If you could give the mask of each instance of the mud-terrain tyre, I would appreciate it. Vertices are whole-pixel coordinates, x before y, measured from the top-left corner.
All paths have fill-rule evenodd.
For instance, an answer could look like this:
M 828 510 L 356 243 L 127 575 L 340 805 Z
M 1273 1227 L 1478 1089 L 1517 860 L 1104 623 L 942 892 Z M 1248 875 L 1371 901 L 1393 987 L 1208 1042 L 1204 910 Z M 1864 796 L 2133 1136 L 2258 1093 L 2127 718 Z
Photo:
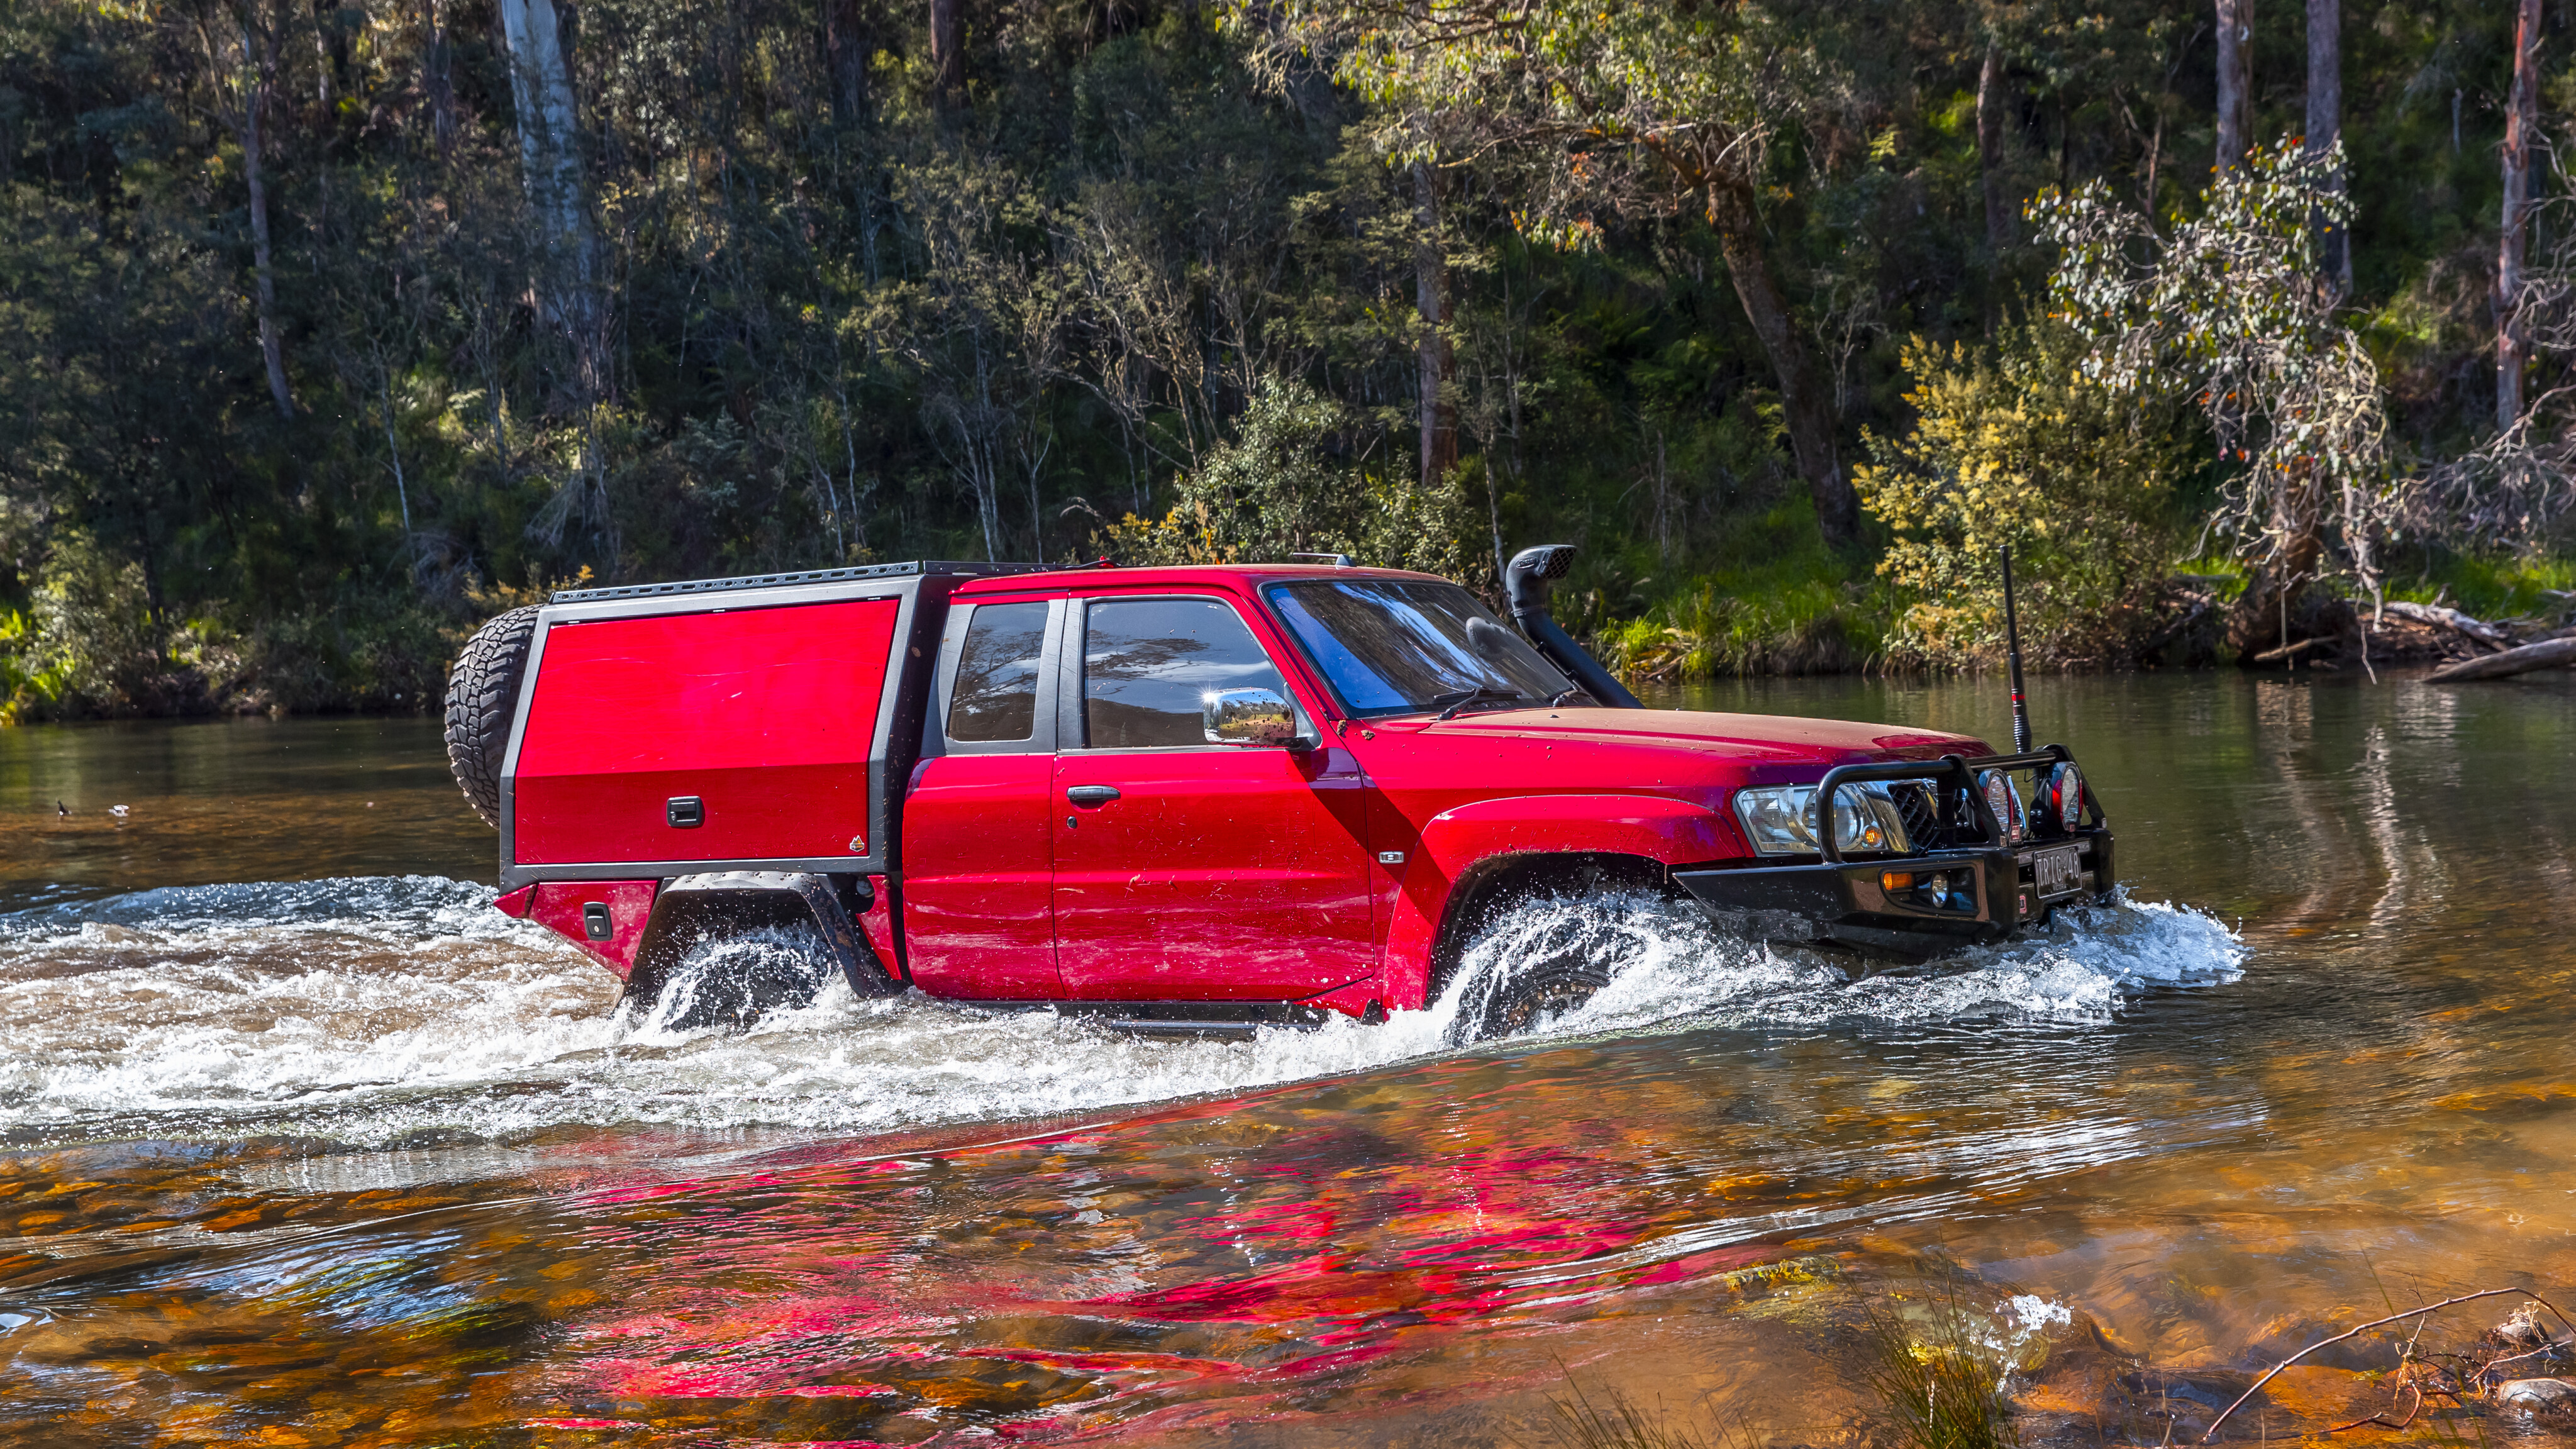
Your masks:
M 1479 996 L 1472 987 L 1452 1031 L 1460 1045 L 1523 1034 L 1547 1018 L 1560 1016 L 1581 1006 L 1608 983 L 1612 967 L 1596 958 L 1581 941 L 1543 943 L 1539 957 L 1519 965 L 1508 978 L 1485 989 Z
M 445 736 L 452 772 L 468 802 L 487 824 L 499 825 L 502 775 L 517 698 L 530 650 L 539 609 L 532 605 L 511 609 L 487 621 L 468 642 L 450 673 L 445 708 Z
M 842 974 L 821 931 L 809 923 L 770 928 L 757 935 L 718 935 L 696 941 L 664 970 L 640 970 L 627 982 L 619 1008 L 639 1020 L 654 1012 L 673 982 L 686 982 L 685 995 L 675 1001 L 663 1029 L 691 1030 L 714 1026 L 746 1028 L 772 1009 L 809 1006 L 828 983 Z

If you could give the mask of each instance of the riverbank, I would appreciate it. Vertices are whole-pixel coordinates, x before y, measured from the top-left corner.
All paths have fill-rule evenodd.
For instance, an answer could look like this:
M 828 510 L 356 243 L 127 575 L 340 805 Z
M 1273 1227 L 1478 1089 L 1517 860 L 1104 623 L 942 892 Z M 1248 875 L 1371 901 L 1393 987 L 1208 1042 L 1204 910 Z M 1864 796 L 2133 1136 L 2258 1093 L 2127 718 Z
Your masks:
M 329 616 L 235 630 L 205 618 L 156 630 L 140 598 L 119 596 L 52 620 L 0 611 L 0 726 L 51 721 L 248 716 L 426 716 L 439 711 L 453 654 L 489 614 L 544 598 L 543 589 L 493 588 L 442 602 L 425 598 L 354 617 Z M 2371 671 L 2386 665 L 2442 665 L 2576 632 L 2576 555 L 2507 560 L 2454 559 L 2392 583 L 2376 603 L 2328 586 L 2312 590 L 2290 623 L 2287 653 L 2241 661 L 2226 645 L 2226 613 L 2244 578 L 2221 563 L 2203 561 L 2121 601 L 2096 607 L 2053 597 L 2048 579 L 2025 582 L 2024 669 L 2039 674 L 2221 666 Z M 1999 621 L 1903 595 L 1858 566 L 1809 552 L 1774 564 L 1697 576 L 1659 598 L 1653 577 L 1630 580 L 1615 566 L 1585 569 L 1559 596 L 1560 617 L 1610 666 L 1636 685 L 1671 686 L 1747 677 L 1977 673 L 2003 664 Z
M 2287 637 L 2248 660 L 2229 647 L 2228 617 L 2246 576 L 2224 561 L 2202 560 L 2108 603 L 2059 597 L 2047 579 L 2024 579 L 2021 634 L 2025 670 L 2038 674 L 2223 666 L 2373 670 L 2382 665 L 2446 665 L 2517 645 L 2565 637 L 2576 627 L 2576 557 L 2546 555 L 2514 560 L 2455 558 L 2390 581 L 2376 600 L 2337 583 L 2311 588 L 2287 620 Z M 1843 577 L 1811 560 L 1787 568 L 1707 576 L 1651 605 L 1632 587 L 1624 612 L 1611 607 L 1602 589 L 1576 599 L 1596 653 L 1633 682 L 1673 685 L 1740 677 L 1870 674 L 1940 675 L 1981 672 L 2004 664 L 2001 617 L 1904 595 L 1862 571 Z

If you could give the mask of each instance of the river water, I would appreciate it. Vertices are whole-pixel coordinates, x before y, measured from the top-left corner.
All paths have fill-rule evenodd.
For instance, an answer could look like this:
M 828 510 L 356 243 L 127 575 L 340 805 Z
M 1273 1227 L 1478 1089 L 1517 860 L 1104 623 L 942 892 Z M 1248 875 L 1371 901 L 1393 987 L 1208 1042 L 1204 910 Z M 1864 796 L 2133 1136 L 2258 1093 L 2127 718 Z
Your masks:
M 2023 1438 L 2092 1446 L 2194 1435 L 2267 1364 L 2341 1327 L 2476 1288 L 2576 1289 L 2576 770 L 2576 676 L 2470 686 L 2218 673 L 2041 681 L 2037 733 L 2077 748 L 2119 832 L 2126 901 L 1933 973 L 1852 980 L 1829 958 L 1716 940 L 1694 916 L 1641 896 L 1526 914 L 1487 954 L 1504 971 L 1518 942 L 1588 934 L 1620 971 L 1594 1004 L 1519 1039 L 1452 1049 L 1437 1012 L 1234 1042 L 1124 1038 L 1072 1019 L 833 995 L 740 1032 L 673 1032 L 614 1012 L 614 982 L 565 942 L 490 910 L 493 838 L 458 800 L 427 720 L 252 721 L 0 730 L 0 1443 L 711 1444 L 1083 1441 L 1348 1445 L 1565 1443 L 1575 1397 L 1716 1442 L 1826 1445 L 1885 1435 L 1885 1345 L 1951 1323 L 2004 1365 Z M 2008 733 L 1993 684 L 1770 680 L 1689 692 L 1678 704 Z M 2279 1378 L 2227 1434 L 2293 1435 L 2383 1407 L 2396 1349 L 2374 1332 Z M 2426 1344 L 2503 1318 L 2501 1298 L 2434 1319 Z

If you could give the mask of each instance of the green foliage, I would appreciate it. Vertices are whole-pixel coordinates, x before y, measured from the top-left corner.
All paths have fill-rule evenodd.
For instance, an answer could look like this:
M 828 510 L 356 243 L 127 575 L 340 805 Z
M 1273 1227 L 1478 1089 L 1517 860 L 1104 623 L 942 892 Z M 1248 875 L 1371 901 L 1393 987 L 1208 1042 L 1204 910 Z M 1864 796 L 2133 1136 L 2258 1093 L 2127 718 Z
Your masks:
M 1854 470 L 1863 505 L 1895 535 L 1877 569 L 1910 599 L 1889 640 L 1892 652 L 1913 662 L 1957 666 L 1998 651 L 2003 623 L 1999 549 L 2014 549 L 2023 646 L 2037 659 L 2098 657 L 2117 610 L 2140 605 L 2159 583 L 2176 544 L 2178 486 L 2190 472 L 2190 435 L 2179 403 L 2095 382 L 2084 370 L 2086 339 L 2061 324 L 2044 322 L 2007 330 L 1992 353 L 1913 340 L 1903 354 L 1917 385 L 1907 396 L 1918 422 L 1906 436 L 1867 438 L 1873 461 Z
M 1702 682 L 1719 677 L 1764 674 L 1800 675 L 1847 672 L 1883 650 L 1893 602 L 1885 589 L 1848 578 L 1843 564 L 1818 548 L 1761 562 L 1741 562 L 1690 581 L 1685 590 L 1643 610 L 1637 617 L 1599 627 L 1594 645 L 1612 667 L 1656 683 Z
M 1130 515 L 1099 536 L 1113 555 L 1132 563 L 1189 564 L 1284 561 L 1293 553 L 1342 553 L 1371 566 L 1415 569 L 1455 577 L 1472 572 L 1471 555 L 1460 542 L 1472 526 L 1453 480 L 1430 486 L 1334 458 L 1332 448 L 1354 430 L 1348 412 L 1298 380 L 1271 381 L 1254 394 L 1237 438 L 1214 449 L 1205 465 L 1177 481 L 1174 507 L 1153 522 Z
M 2439 599 L 2482 619 L 2526 618 L 2554 622 L 2576 617 L 2576 557 L 2517 554 L 2439 554 L 2426 559 L 2420 572 L 2400 572 L 2391 582 L 2385 597 L 2429 603 Z
M 490 10 L 391 3 L 211 10 L 31 0 L 0 8 L 0 621 L 0 686 L 15 713 L 420 707 L 498 581 L 675 578 L 907 557 L 1067 558 L 1105 530 L 1136 558 L 1332 549 L 1489 580 L 1493 560 L 1533 541 L 1580 544 L 1567 618 L 1646 671 L 1846 667 L 1885 648 L 1912 596 L 1818 543 L 1816 441 L 1914 477 L 1981 436 L 1968 410 L 1994 414 L 1992 450 L 2056 446 L 2020 403 L 1961 380 L 1953 435 L 1911 440 L 1910 363 L 1960 345 L 2014 355 L 2019 302 L 2050 265 L 2019 211 L 2044 186 L 2088 199 L 2104 287 L 2159 258 L 2165 301 L 2221 322 L 2275 296 L 2239 272 L 2166 266 L 2192 237 L 2258 239 L 2266 278 L 2295 263 L 2301 200 L 2274 180 L 2200 201 L 2209 130 L 2201 11 L 2167 0 L 2058 7 L 1492 3 L 1488 1 L 969 6 L 962 89 L 938 94 L 919 5 L 603 0 L 564 12 L 608 347 L 587 361 L 542 288 L 508 61 Z M 2505 21 L 2455 4 L 2347 27 L 2345 84 L 2356 289 L 2343 313 L 2289 318 L 2334 345 L 2281 355 L 2352 361 L 2325 326 L 2362 317 L 2407 449 L 2447 457 L 2484 436 L 2499 112 L 2450 99 L 2504 92 Z M 2050 578 L 2085 494 L 2041 470 L 2027 572 L 2035 596 L 2098 586 Z M 294 413 L 282 418 L 266 387 L 248 172 L 259 162 L 272 237 L 273 327 Z M 242 21 L 279 30 L 259 153 L 245 152 Z M 1425 403 L 1456 410 L 1458 465 L 1426 486 L 1415 463 Z M 2230 442 L 2255 460 L 2320 455 L 2288 421 Z M 2257 73 L 2297 73 L 2297 26 L 2258 26 Z M 2002 134 L 1981 144 L 1977 85 L 1989 46 L 2000 59 Z M 1798 339 L 1814 369 L 1799 404 L 1766 337 Z M 2543 90 L 2556 128 L 2576 101 L 2576 69 L 2557 57 Z M 2257 129 L 2295 129 L 2296 88 L 2273 88 Z M 2250 541 L 2274 526 L 2238 492 L 2219 500 Z M 47 613 L 46 588 L 104 602 L 95 620 Z M 1753 320 L 1745 286 L 1768 271 L 1779 307 Z
M 2349 218 L 2350 203 L 2329 181 L 2344 168 L 2340 147 L 2314 156 L 2286 143 L 2252 153 L 2238 172 L 2220 174 L 2204 195 L 2201 213 L 2162 230 L 2097 180 L 2067 194 L 2045 193 L 2032 208 L 2042 239 L 2061 250 L 2050 299 L 2093 345 L 2084 367 L 2091 377 L 2120 392 L 2146 390 L 2196 406 L 2207 420 L 2232 481 L 2211 521 L 2245 559 L 2279 563 L 2293 578 L 2316 577 L 2326 530 L 2335 531 L 2350 569 L 2367 585 L 2377 584 L 2376 544 L 2398 507 L 2399 482 L 2391 473 L 2380 372 L 2357 333 L 2338 316 L 2334 289 L 2319 278 L 2314 236 L 2319 223 L 2339 226 Z
M 32 627 L 21 634 L 24 646 L 13 671 L 24 684 L 19 709 L 48 713 L 115 714 L 139 712 L 153 703 L 158 679 L 168 668 L 161 631 L 156 628 L 140 565 L 116 560 L 86 535 L 73 530 L 58 537 L 33 592 Z

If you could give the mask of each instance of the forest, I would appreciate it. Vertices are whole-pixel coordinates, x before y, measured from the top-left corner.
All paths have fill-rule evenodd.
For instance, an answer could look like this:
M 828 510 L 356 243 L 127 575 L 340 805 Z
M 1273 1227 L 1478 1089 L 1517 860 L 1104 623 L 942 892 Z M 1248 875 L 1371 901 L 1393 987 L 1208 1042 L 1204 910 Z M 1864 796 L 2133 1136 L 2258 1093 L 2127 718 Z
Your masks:
M 1583 548 L 1561 602 L 1570 627 L 1638 677 L 1977 666 L 1997 649 L 1996 548 L 2017 549 L 2025 647 L 2062 668 L 2266 663 L 2409 599 L 2562 625 L 2576 587 L 2576 226 L 2556 145 L 2576 121 L 2576 0 L 2345 7 L 2340 0 L 1637 0 L 379 0 L 14 0 L 0 32 L 0 718 L 433 708 L 458 645 L 483 617 L 573 580 L 653 580 L 911 558 L 1216 562 L 1328 550 L 1494 586 L 1500 559 L 1538 541 Z

